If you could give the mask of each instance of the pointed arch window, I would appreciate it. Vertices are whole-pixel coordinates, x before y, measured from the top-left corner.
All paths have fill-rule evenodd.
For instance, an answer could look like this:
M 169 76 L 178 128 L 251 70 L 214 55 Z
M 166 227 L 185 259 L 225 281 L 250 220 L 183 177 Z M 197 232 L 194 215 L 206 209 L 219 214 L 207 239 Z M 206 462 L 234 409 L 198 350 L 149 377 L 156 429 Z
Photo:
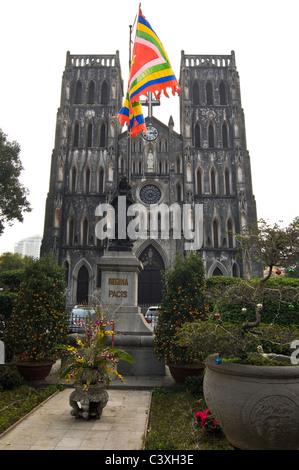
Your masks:
M 179 174 L 183 173 L 182 172 L 182 159 L 180 155 L 179 154 L 176 158 L 176 172 Z
M 79 145 L 79 124 L 77 121 L 74 126 L 74 136 L 73 145 L 74 147 L 78 147 Z
M 212 123 L 210 123 L 208 129 L 208 142 L 209 148 L 214 148 L 215 146 L 215 140 L 214 131 L 214 127 Z
M 231 194 L 230 181 L 230 171 L 227 167 L 225 170 L 225 195 L 229 195 Z
M 81 233 L 81 238 L 83 247 L 84 246 L 88 245 L 88 222 L 87 218 L 84 218 L 82 222 Z
M 82 83 L 79 79 L 76 83 L 75 88 L 75 104 L 82 104 Z
M 200 168 L 198 168 L 196 172 L 196 183 L 197 195 L 201 195 L 203 194 L 202 185 L 202 172 Z
M 106 81 L 104 81 L 101 86 L 101 104 L 105 105 L 108 104 L 108 85 Z
M 122 154 L 119 158 L 119 171 L 121 174 L 125 172 L 124 158 Z
M 94 104 L 95 100 L 95 85 L 94 81 L 90 81 L 88 85 L 87 102 L 87 104 Z
M 100 147 L 102 148 L 106 147 L 106 127 L 105 123 L 102 123 L 100 127 L 99 144 Z
M 99 169 L 98 176 L 98 188 L 99 194 L 103 194 L 104 192 L 104 171 L 102 167 Z
M 201 132 L 200 125 L 197 123 L 195 126 L 195 147 L 200 147 L 201 145 Z
M 84 304 L 84 303 L 88 304 L 89 281 L 89 276 L 87 268 L 83 265 L 80 269 L 78 273 L 77 282 L 77 303 L 80 304 Z
M 211 171 L 211 193 L 212 195 L 216 195 L 217 193 L 217 187 L 216 174 L 216 170 L 213 168 Z
M 193 84 L 193 105 L 200 105 L 200 100 L 199 89 L 199 85 L 197 81 L 196 80 Z
M 76 190 L 77 171 L 75 167 L 72 167 L 70 177 L 70 189 L 71 193 L 74 193 Z
M 222 126 L 222 142 L 223 148 L 228 148 L 228 127 L 226 122 L 224 122 Z
M 68 220 L 67 235 L 67 243 L 69 246 L 73 246 L 74 244 L 74 221 L 72 217 Z
M 176 187 L 176 192 L 177 200 L 178 202 L 182 201 L 182 188 L 179 182 Z
M 212 85 L 211 81 L 208 81 L 206 84 L 206 99 L 207 105 L 213 105 L 214 103 L 213 85 Z
M 233 223 L 231 219 L 229 219 L 227 223 L 228 240 L 228 246 L 229 248 L 233 248 Z
M 88 194 L 90 193 L 90 170 L 88 167 L 85 172 L 85 193 Z
M 223 81 L 221 81 L 219 87 L 220 101 L 220 105 L 225 105 L 227 104 L 226 89 L 225 85 Z
M 219 247 L 219 225 L 217 220 L 215 219 L 213 222 L 213 242 L 214 248 L 218 249 Z
M 92 123 L 89 123 L 87 129 L 87 146 L 88 148 L 92 147 L 93 135 L 93 127 Z

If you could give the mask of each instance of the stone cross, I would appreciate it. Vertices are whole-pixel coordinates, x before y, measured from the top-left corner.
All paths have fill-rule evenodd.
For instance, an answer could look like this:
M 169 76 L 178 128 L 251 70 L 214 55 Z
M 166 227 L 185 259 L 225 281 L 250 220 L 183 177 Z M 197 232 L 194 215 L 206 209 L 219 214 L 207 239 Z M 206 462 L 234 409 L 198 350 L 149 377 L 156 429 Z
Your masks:
M 160 101 L 155 99 L 153 99 L 153 95 L 152 92 L 148 92 L 148 99 L 145 101 L 141 101 L 142 106 L 148 106 L 148 116 L 151 117 L 152 117 L 152 110 L 153 106 L 160 106 Z

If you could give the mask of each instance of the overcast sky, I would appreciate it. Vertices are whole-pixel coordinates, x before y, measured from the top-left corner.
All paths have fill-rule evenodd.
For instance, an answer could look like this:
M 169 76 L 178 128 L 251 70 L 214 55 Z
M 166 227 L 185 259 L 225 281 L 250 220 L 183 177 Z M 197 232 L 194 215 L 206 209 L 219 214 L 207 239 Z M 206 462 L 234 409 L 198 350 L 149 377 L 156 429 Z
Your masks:
M 250 0 L 216 0 L 210 1 L 186 0 L 179 2 L 164 0 L 142 0 L 141 5 L 142 11 L 159 37 L 167 52 L 175 73 L 179 79 L 181 49 L 187 54 L 229 54 L 234 50 L 240 79 L 242 103 L 245 116 L 248 149 L 251 159 L 253 191 L 256 199 L 258 217 L 274 222 L 282 221 L 287 226 L 298 214 L 298 128 L 299 88 L 298 83 L 299 53 L 297 0 Z M 53 0 L 49 2 L 38 0 L 9 0 L 1 3 L 0 58 L 0 127 L 10 140 L 16 140 L 21 146 L 20 157 L 24 168 L 21 179 L 30 192 L 29 198 L 33 211 L 25 216 L 23 223 L 15 223 L 12 229 L 8 227 L 0 238 L 0 253 L 14 250 L 14 243 L 24 238 L 43 233 L 45 205 L 49 184 L 50 165 L 55 136 L 56 114 L 60 103 L 61 81 L 67 50 L 72 54 L 110 54 L 119 50 L 123 77 L 126 86 L 128 77 L 129 25 L 133 23 L 140 3 L 134 0 L 114 0 L 110 2 L 99 0 Z M 175 131 L 179 132 L 179 97 L 163 98 L 161 108 L 154 108 L 154 115 L 167 125 L 170 114 L 175 119 Z

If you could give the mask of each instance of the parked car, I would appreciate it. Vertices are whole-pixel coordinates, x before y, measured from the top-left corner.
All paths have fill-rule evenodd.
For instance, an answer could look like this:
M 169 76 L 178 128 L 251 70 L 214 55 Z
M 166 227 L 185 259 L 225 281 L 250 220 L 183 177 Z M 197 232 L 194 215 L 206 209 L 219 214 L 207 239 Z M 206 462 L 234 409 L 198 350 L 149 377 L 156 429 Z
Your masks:
M 149 323 L 150 323 L 153 329 L 155 329 L 157 325 L 158 320 L 158 316 L 159 308 L 158 306 L 151 306 L 153 307 L 149 307 L 145 315 L 145 320 Z
M 85 327 L 86 323 L 89 318 L 90 317 L 93 322 L 96 321 L 97 317 L 96 311 L 91 307 L 78 305 L 73 308 L 70 314 L 69 321 L 69 332 L 70 334 L 74 333 L 83 334 L 85 333 Z

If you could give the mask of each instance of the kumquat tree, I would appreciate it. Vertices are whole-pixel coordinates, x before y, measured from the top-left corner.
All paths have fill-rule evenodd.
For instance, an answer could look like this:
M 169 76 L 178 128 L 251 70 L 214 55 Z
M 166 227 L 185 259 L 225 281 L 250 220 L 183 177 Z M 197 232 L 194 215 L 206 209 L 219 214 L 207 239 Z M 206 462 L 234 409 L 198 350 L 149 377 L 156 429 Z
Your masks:
M 206 320 L 208 316 L 208 311 L 205 300 L 205 287 L 204 268 L 202 260 L 199 254 L 195 252 L 189 252 L 184 259 L 179 254 L 177 255 L 172 269 L 162 273 L 162 299 L 159 312 L 159 318 L 155 333 L 154 346 L 155 356 L 160 360 L 164 358 L 167 364 L 191 363 L 196 360 L 200 360 L 200 352 L 196 353 L 189 350 L 188 345 L 184 346 L 179 346 L 175 341 L 177 329 L 187 322 L 192 322 L 198 320 Z
M 65 275 L 64 268 L 57 265 L 53 257 L 49 255 L 36 260 L 32 258 L 25 266 L 22 280 L 9 321 L 6 327 L 5 336 L 5 346 L 16 359 L 23 360 L 56 359 L 60 357 L 59 345 L 67 343 L 67 319 L 65 311 L 65 298 L 64 294 L 65 284 Z

